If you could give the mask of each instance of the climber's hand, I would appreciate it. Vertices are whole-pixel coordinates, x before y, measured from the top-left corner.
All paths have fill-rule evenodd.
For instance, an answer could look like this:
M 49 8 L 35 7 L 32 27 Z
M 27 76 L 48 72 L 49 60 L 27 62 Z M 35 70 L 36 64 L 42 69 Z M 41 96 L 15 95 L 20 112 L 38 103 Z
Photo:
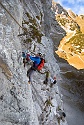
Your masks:
M 26 54 L 29 56 L 30 56 L 30 54 Z
M 28 62 L 30 59 L 30 54 L 27 54 L 26 59 Z

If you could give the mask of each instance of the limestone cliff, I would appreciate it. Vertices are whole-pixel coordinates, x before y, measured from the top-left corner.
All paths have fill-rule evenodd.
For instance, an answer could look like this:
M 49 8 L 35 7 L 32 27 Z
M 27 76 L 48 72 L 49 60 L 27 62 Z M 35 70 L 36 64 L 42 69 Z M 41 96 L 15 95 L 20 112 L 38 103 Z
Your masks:
M 59 93 L 58 85 L 61 78 L 59 71 L 59 67 L 54 56 L 53 47 L 53 42 L 51 38 L 52 37 L 53 39 L 58 36 L 60 36 L 58 40 L 62 39 L 62 38 L 65 33 L 65 32 L 59 25 L 55 20 L 54 14 L 52 10 L 51 11 L 52 1 L 50 0 L 13 0 L 15 1 L 9 0 L 1 0 L 0 3 L 0 125 L 54 125 L 67 125 L 67 122 L 59 121 L 56 116 L 57 112 L 57 109 L 65 110 L 63 108 L 63 103 L 61 93 Z M 27 49 L 29 53 L 32 54 L 32 52 L 36 53 L 40 51 L 43 54 L 45 54 L 46 63 L 45 64 L 44 71 L 49 70 L 52 77 L 56 74 L 57 80 L 57 84 L 55 84 L 51 89 L 50 84 L 49 82 L 47 86 L 43 83 L 43 82 L 45 78 L 45 74 L 40 74 L 37 72 L 34 73 L 32 84 L 28 85 L 28 79 L 26 75 L 27 69 L 31 66 L 27 64 L 25 68 L 24 68 L 22 60 L 22 51 L 23 51 Z

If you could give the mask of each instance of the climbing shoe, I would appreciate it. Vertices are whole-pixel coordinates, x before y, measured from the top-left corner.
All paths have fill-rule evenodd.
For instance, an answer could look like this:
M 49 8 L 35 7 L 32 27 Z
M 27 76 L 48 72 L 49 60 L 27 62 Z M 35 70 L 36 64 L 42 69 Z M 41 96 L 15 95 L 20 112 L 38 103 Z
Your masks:
M 44 82 L 43 80 L 43 84 L 47 85 L 48 83 L 49 82 L 45 80 Z

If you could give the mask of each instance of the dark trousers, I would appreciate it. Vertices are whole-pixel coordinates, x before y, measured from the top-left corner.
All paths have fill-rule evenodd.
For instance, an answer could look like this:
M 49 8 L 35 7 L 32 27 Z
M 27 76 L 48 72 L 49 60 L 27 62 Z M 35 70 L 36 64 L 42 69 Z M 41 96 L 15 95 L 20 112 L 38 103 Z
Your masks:
M 48 84 L 49 74 L 51 72 L 47 71 L 45 72 L 46 76 L 46 77 L 43 83 L 47 85 Z
M 34 67 L 29 67 L 31 68 L 27 71 L 27 75 L 29 78 L 29 82 L 32 82 L 32 76 L 35 71 L 36 71 Z

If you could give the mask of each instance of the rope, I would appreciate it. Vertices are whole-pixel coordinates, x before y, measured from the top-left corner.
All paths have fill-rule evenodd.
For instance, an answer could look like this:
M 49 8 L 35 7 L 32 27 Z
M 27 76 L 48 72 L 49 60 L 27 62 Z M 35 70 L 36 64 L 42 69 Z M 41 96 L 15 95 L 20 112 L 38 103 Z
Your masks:
M 27 30 L 22 27 L 18 22 L 12 15 L 5 7 L 0 1 L 1 6 L 6 10 L 6 11 L 14 20 L 23 30 L 27 32 Z

